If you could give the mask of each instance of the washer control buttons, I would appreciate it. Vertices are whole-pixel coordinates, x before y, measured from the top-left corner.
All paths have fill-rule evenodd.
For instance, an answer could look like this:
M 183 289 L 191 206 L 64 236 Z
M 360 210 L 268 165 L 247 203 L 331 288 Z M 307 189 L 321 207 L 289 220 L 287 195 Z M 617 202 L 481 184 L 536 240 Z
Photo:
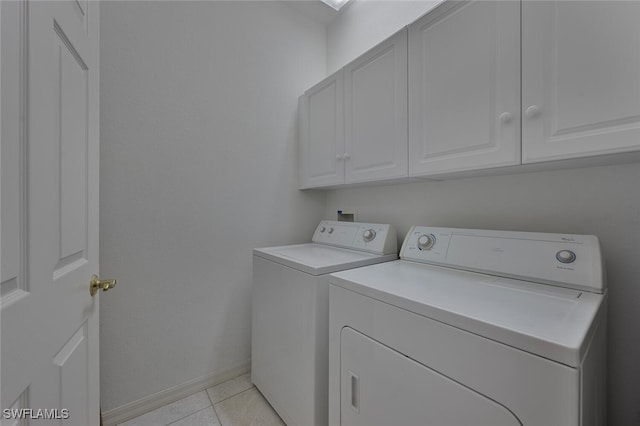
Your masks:
M 423 250 L 430 250 L 434 245 L 436 241 L 436 237 L 432 234 L 426 235 L 428 234 L 423 234 L 418 238 L 417 243 L 418 249 Z
M 326 229 L 327 228 L 323 226 L 323 227 L 320 228 L 320 233 L 324 233 Z
M 334 228 L 332 227 L 331 226 L 328 230 L 328 233 L 331 234 L 334 232 Z
M 575 261 L 576 260 L 576 256 L 574 252 L 569 250 L 561 250 L 556 253 L 556 258 L 559 262 L 564 263 L 571 263 Z
M 375 230 L 371 229 L 368 229 L 363 232 L 363 238 L 365 242 L 369 242 L 373 240 L 375 238 L 376 234 Z

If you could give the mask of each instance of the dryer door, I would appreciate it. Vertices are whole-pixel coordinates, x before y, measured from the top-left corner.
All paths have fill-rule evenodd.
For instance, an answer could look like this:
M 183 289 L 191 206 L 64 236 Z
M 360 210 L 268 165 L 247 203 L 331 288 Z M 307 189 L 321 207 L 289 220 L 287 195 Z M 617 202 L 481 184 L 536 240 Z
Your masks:
M 480 425 L 503 426 L 519 426 L 523 425 L 507 408 L 386 346 L 346 326 L 341 333 L 341 426 L 397 425 L 410 426 L 476 426 Z

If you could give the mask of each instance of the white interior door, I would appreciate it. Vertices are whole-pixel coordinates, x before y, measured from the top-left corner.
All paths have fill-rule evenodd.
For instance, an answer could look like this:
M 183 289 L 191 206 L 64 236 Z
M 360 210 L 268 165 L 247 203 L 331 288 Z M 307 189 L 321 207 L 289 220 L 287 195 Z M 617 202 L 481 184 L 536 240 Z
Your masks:
M 99 3 L 86 0 L 33 2 L 24 1 L 0 2 L 2 59 L 1 228 L 2 255 L 1 272 L 1 408 L 32 409 L 22 413 L 23 417 L 57 418 L 57 424 L 74 425 L 99 425 L 98 297 L 91 297 L 89 290 L 90 276 L 98 271 L 99 85 Z

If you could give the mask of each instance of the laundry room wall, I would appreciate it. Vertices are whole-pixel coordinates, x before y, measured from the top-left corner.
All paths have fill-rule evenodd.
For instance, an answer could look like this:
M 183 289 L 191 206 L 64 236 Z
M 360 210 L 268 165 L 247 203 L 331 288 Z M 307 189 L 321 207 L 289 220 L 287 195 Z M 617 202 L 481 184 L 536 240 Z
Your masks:
M 283 2 L 123 2 L 109 1 L 101 3 L 101 276 L 118 278 L 117 288 L 101 295 L 101 354 L 102 408 L 104 412 L 135 406 L 135 402 L 191 381 L 205 380 L 248 369 L 250 356 L 250 309 L 252 248 L 307 241 L 325 212 L 325 193 L 297 191 L 297 96 L 326 75 L 326 27 L 304 17 Z
M 337 18 L 328 25 L 327 40 L 328 45 L 327 70 L 329 74 L 334 72 L 369 49 L 390 36 L 420 16 L 424 14 L 443 1 L 441 0 L 415 0 L 411 1 L 403 0 L 381 1 L 352 0 L 341 11 Z
M 411 225 L 425 225 L 470 228 L 587 234 L 596 234 L 600 239 L 608 273 L 609 294 L 608 317 L 608 426 L 640 426 L 640 340 L 637 335 L 640 328 L 640 222 L 640 163 L 622 165 L 439 181 L 345 189 L 328 191 L 326 214 L 327 218 L 335 217 L 337 209 L 355 209 L 359 221 L 390 223 L 397 228 L 400 242 Z M 415 2 L 392 1 L 371 5 L 357 1 L 329 26 L 327 62 L 329 71 L 337 69 L 400 28 L 402 24 L 394 17 L 401 17 L 405 24 L 424 14 Z

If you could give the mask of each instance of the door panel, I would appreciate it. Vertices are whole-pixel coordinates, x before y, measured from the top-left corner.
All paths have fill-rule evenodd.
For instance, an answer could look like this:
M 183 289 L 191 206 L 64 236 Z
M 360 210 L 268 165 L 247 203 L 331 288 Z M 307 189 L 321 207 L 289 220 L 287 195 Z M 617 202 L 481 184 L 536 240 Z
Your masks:
M 56 420 L 65 424 L 99 425 L 98 299 L 89 295 L 89 279 L 98 270 L 99 74 L 99 3 L 83 2 L 35 2 L 21 1 L 0 3 L 2 52 L 2 217 L 2 279 L 17 281 L 11 288 L 4 285 L 0 307 L 2 334 L 2 409 L 17 405 L 22 408 L 55 410 L 58 417 L 68 409 L 68 419 Z M 17 158 L 16 167 L 4 169 L 5 153 L 11 158 Z M 20 30 L 4 23 L 9 14 Z M 5 234 L 4 230 L 17 224 L 18 231 Z M 7 86 L 20 88 L 5 92 Z M 6 62 L 6 56 L 18 59 Z M 5 214 L 5 205 L 12 209 Z M 16 128 L 9 134 L 4 130 Z
M 59 182 L 57 199 L 59 200 L 59 230 L 60 248 L 59 261 L 54 276 L 58 276 L 72 264 L 76 267 L 87 261 L 87 145 L 88 141 L 87 110 L 87 66 L 69 40 L 58 29 L 58 63 L 56 67 L 60 75 L 56 76 L 58 101 L 60 108 L 58 127 L 60 131 L 57 178 Z
M 422 176 L 491 167 L 520 164 L 520 2 L 488 1 L 471 2 L 447 2 L 409 27 L 409 176 Z
M 23 187 L 26 181 L 26 163 L 24 147 L 25 128 L 22 119 L 24 115 L 24 85 L 20 83 L 25 64 L 21 57 L 24 51 L 26 41 L 23 34 L 24 28 L 24 12 L 20 2 L 2 2 L 0 14 L 2 34 L 0 39 L 1 45 L 1 103 L 0 110 L 2 115 L 1 128 L 1 138 L 2 142 L 0 156 L 1 211 L 0 216 L 2 222 L 1 235 L 0 294 L 4 302 L 9 297 L 17 297 L 25 287 L 24 271 L 25 265 L 22 251 L 25 247 L 24 239 L 26 235 L 25 228 L 26 224 L 23 217 L 25 204 Z
M 404 29 L 398 33 L 346 66 L 344 70 L 345 80 L 345 152 L 349 155 L 345 160 L 345 183 L 352 183 L 407 176 L 407 31 Z
M 385 346 L 347 327 L 341 331 L 340 351 L 341 387 L 341 426 L 390 425 L 394 424 L 403 425 L 473 426 L 478 425 L 507 426 L 521 426 L 520 422 L 511 411 L 494 401 Z
M 594 2 L 590 1 L 560 2 L 523 2 L 523 162 L 527 163 L 630 151 L 640 147 L 640 13 L 640 3 L 632 1 Z
M 24 323 L 19 316 L 21 309 L 27 310 L 34 305 L 30 285 L 27 279 L 27 217 L 26 204 L 27 165 L 26 90 L 27 12 L 25 2 L 0 2 L 0 63 L 1 91 L 0 124 L 1 134 L 0 157 L 1 161 L 0 222 L 1 256 L 0 271 L 1 279 L 0 308 L 1 360 L 2 408 L 12 407 L 24 408 L 28 397 L 29 380 L 22 373 L 22 367 L 34 362 L 37 357 L 37 346 L 30 338 L 20 341 Z M 8 327 L 8 320 L 17 321 L 18 326 Z M 19 367 L 12 369 L 5 368 L 10 362 Z M 7 392 L 7 383 L 11 383 L 11 392 Z M 10 312 L 12 305 L 18 307 Z
M 88 399 L 89 391 L 88 386 L 90 382 L 86 365 L 89 355 L 87 328 L 87 323 L 84 323 L 63 346 L 53 359 L 54 366 L 57 367 L 57 375 L 59 378 L 57 389 L 60 394 L 60 407 L 63 407 L 73 414 L 66 423 L 80 426 L 92 424 L 89 417 L 88 407 L 89 403 Z

